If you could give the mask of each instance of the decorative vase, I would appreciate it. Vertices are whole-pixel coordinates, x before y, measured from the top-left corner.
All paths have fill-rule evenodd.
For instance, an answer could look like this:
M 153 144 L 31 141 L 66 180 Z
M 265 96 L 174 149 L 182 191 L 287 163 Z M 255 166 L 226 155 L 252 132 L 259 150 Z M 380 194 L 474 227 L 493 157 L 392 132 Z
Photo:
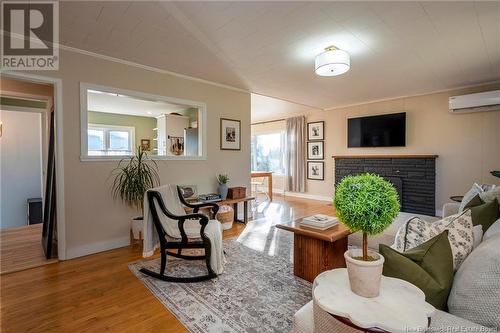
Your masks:
M 358 295 L 369 298 L 376 297 L 379 295 L 381 277 L 383 268 L 384 258 L 383 256 L 373 251 L 368 250 L 368 255 L 376 259 L 372 261 L 365 261 L 355 258 L 358 257 L 362 257 L 362 249 L 352 249 L 345 252 L 344 255 L 346 262 L 351 291 Z
M 225 200 L 227 197 L 228 189 L 227 184 L 219 184 L 218 189 L 219 195 L 220 195 L 222 200 Z

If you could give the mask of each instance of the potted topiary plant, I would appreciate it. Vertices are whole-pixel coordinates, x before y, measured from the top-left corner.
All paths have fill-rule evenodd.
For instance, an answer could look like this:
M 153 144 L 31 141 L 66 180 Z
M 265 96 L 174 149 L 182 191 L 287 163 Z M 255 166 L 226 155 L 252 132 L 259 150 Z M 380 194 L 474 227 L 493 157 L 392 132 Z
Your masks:
M 374 297 L 378 296 L 384 260 L 383 256 L 373 251 L 368 251 L 368 235 L 375 235 L 384 231 L 393 221 L 399 212 L 400 206 L 397 192 L 393 185 L 379 176 L 367 173 L 361 175 L 344 177 L 337 186 L 335 191 L 334 206 L 339 220 L 353 232 L 361 231 L 363 235 L 362 249 L 351 249 L 345 252 L 344 256 L 346 261 L 351 290 L 358 295 L 366 297 Z
M 120 160 L 117 167 L 113 170 L 111 174 L 114 178 L 111 190 L 114 199 L 121 199 L 127 205 L 141 212 L 142 216 L 134 218 L 132 222 L 132 230 L 142 230 L 143 210 L 143 201 L 145 192 L 149 189 L 159 185 L 160 182 L 157 163 L 149 158 L 146 152 L 139 146 L 135 155 L 129 158 Z M 136 234 L 134 238 L 139 238 Z
M 222 200 L 225 200 L 227 196 L 228 190 L 227 184 L 229 180 L 229 178 L 227 174 L 219 174 L 217 177 L 217 181 L 219 185 L 218 188 L 219 195 L 220 195 Z

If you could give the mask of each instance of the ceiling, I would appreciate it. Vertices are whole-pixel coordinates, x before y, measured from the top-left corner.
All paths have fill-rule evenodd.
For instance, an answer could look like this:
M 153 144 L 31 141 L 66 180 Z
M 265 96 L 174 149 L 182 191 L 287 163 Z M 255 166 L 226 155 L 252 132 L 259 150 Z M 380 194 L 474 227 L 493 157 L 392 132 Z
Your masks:
M 251 122 L 254 123 L 271 120 L 276 120 L 294 116 L 297 115 L 304 115 L 314 111 L 318 111 L 318 109 L 280 99 L 255 94 L 251 94 Z
M 61 2 L 60 31 L 62 44 L 244 89 L 253 92 L 323 109 L 375 100 L 425 93 L 500 80 L 500 2 L 98 2 Z M 332 44 L 351 53 L 351 71 L 336 77 L 319 77 L 314 74 L 314 56 Z
M 109 113 L 137 116 L 150 117 L 157 117 L 164 114 L 168 114 L 174 112 L 181 112 L 190 108 L 189 106 L 183 105 L 179 105 L 158 101 L 151 101 L 128 96 L 102 92 L 88 91 L 88 105 L 87 107 L 89 111 Z

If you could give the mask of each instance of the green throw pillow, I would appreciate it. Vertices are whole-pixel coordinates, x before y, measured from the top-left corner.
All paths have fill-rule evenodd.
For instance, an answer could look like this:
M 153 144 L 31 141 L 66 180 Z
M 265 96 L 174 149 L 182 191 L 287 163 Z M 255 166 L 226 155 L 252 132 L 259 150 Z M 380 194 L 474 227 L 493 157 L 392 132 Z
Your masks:
M 477 193 L 464 207 L 464 210 L 468 208 L 474 207 L 477 206 L 484 204 L 484 202 Z
M 471 212 L 472 221 L 474 226 L 481 224 L 484 234 L 490 226 L 500 217 L 499 205 L 497 199 L 485 203 L 478 194 L 465 206 L 465 209 L 470 208 Z
M 426 301 L 438 309 L 445 310 L 449 293 L 453 282 L 453 260 L 452 253 L 448 237 L 448 232 L 447 230 L 416 247 L 405 252 L 401 253 L 383 244 L 379 244 L 379 251 L 385 259 L 383 270 L 383 276 L 398 278 L 410 282 L 422 290 L 426 297 Z

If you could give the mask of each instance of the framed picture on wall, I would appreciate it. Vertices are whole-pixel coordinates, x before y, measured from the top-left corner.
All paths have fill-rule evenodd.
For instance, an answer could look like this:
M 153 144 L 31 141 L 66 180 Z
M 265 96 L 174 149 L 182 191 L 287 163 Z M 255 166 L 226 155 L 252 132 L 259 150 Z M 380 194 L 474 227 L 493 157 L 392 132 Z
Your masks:
M 179 156 L 184 154 L 184 138 L 182 137 L 178 137 L 170 136 L 169 134 L 168 138 L 170 142 L 170 149 L 169 147 L 170 152 L 174 155 Z
M 235 120 L 231 119 L 221 118 L 220 121 L 220 150 L 241 150 L 241 120 Z
M 150 139 L 141 139 L 141 149 L 144 151 L 150 151 L 151 149 L 151 144 Z
M 316 122 L 311 122 L 307 123 L 308 141 L 319 140 L 324 140 L 324 121 L 318 121 Z
M 324 180 L 324 162 L 308 161 L 307 164 L 307 179 L 314 180 Z
M 324 141 L 320 141 L 316 142 L 308 142 L 307 145 L 307 159 L 310 160 L 320 160 L 324 159 Z

